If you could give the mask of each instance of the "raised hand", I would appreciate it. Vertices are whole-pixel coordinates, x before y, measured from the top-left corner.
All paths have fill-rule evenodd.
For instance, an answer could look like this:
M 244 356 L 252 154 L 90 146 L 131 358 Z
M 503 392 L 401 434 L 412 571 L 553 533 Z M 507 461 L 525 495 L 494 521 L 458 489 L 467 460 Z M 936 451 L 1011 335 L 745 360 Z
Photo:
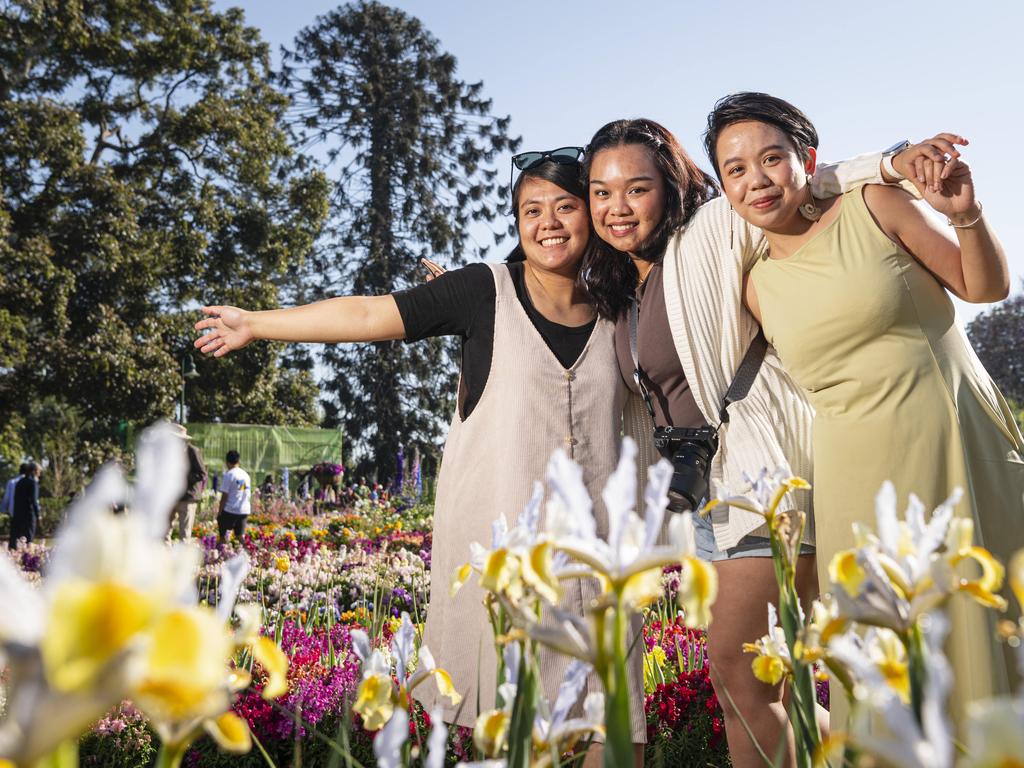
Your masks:
M 940 192 L 943 181 L 947 179 L 952 171 L 951 164 L 961 157 L 956 145 L 965 146 L 969 143 L 967 139 L 957 134 L 944 132 L 911 146 L 894 156 L 892 160 L 893 168 L 917 187 L 922 193 L 925 187 L 931 188 L 934 192 Z
M 228 352 L 244 348 L 255 339 L 248 320 L 248 312 L 240 308 L 229 306 L 206 306 L 201 309 L 208 317 L 196 323 L 194 327 L 198 331 L 211 330 L 195 340 L 194 346 L 204 353 L 212 353 L 216 357 L 225 356 Z
M 421 258 L 420 261 L 427 271 L 427 275 L 425 277 L 425 282 L 429 282 L 435 278 L 446 272 L 446 269 L 432 260 L 425 258 Z
M 953 224 L 960 224 L 976 219 L 980 212 L 980 205 L 976 202 L 973 180 L 969 166 L 958 157 L 946 163 L 945 176 L 937 192 L 930 184 L 919 188 L 926 202 L 938 212 L 944 214 Z

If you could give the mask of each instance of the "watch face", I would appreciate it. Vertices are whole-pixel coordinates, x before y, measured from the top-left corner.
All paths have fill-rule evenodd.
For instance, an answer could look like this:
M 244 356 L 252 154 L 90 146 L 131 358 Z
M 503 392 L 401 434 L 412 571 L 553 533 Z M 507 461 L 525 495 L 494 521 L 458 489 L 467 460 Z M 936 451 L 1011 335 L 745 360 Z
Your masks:
M 908 140 L 903 140 L 884 150 L 882 154 L 889 156 L 893 155 L 911 146 L 911 142 Z

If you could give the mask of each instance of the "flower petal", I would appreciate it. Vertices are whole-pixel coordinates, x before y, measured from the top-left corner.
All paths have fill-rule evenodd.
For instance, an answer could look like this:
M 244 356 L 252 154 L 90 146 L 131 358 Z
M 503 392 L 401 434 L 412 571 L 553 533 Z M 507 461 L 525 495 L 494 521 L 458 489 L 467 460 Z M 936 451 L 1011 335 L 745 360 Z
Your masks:
M 255 660 L 259 662 L 267 673 L 268 678 L 263 688 L 262 697 L 268 701 L 284 695 L 288 690 L 287 674 L 288 668 L 288 658 L 284 652 L 274 641 L 267 637 L 261 636 L 254 639 L 250 645 Z
M 218 717 L 204 720 L 203 725 L 204 730 L 209 734 L 223 751 L 235 754 L 245 754 L 251 750 L 252 742 L 250 731 L 246 721 L 233 712 L 225 712 Z

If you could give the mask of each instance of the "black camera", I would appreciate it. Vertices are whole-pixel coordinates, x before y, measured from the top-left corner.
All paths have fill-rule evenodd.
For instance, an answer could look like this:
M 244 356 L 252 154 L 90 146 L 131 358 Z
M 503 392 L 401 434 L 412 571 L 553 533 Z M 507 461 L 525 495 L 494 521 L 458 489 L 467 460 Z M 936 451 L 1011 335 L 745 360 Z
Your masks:
M 671 461 L 674 470 L 670 484 L 670 499 L 675 495 L 676 501 L 670 501 L 669 507 L 674 511 L 684 511 L 677 502 L 684 499 L 692 510 L 697 510 L 708 496 L 711 463 L 719 445 L 717 431 L 711 427 L 692 428 L 672 427 L 659 427 L 654 430 L 654 444 L 662 455 Z

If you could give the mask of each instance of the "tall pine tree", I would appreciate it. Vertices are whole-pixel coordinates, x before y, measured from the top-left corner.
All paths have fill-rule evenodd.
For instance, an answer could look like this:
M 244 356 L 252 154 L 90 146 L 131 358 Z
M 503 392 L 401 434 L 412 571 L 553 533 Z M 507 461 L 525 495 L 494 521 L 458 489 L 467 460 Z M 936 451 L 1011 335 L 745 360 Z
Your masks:
M 322 156 L 333 185 L 330 233 L 319 245 L 310 281 L 315 295 L 384 294 L 422 281 L 418 258 L 428 255 L 454 267 L 488 250 L 474 241 L 470 230 L 487 226 L 499 243 L 508 226 L 496 220 L 504 191 L 492 163 L 498 154 L 518 147 L 519 140 L 508 135 L 509 119 L 491 116 L 491 102 L 482 96 L 482 83 L 467 84 L 456 77 L 456 61 L 415 17 L 375 2 L 349 4 L 321 17 L 297 36 L 294 50 L 285 52 L 282 80 L 293 98 L 294 126 L 300 145 Z M 434 340 L 411 345 L 395 342 L 327 347 L 322 358 L 332 377 L 323 386 L 337 398 L 327 415 L 344 423 L 349 439 L 361 442 L 385 477 L 392 474 L 397 447 L 416 445 L 429 451 L 440 435 L 453 403 L 455 344 Z

